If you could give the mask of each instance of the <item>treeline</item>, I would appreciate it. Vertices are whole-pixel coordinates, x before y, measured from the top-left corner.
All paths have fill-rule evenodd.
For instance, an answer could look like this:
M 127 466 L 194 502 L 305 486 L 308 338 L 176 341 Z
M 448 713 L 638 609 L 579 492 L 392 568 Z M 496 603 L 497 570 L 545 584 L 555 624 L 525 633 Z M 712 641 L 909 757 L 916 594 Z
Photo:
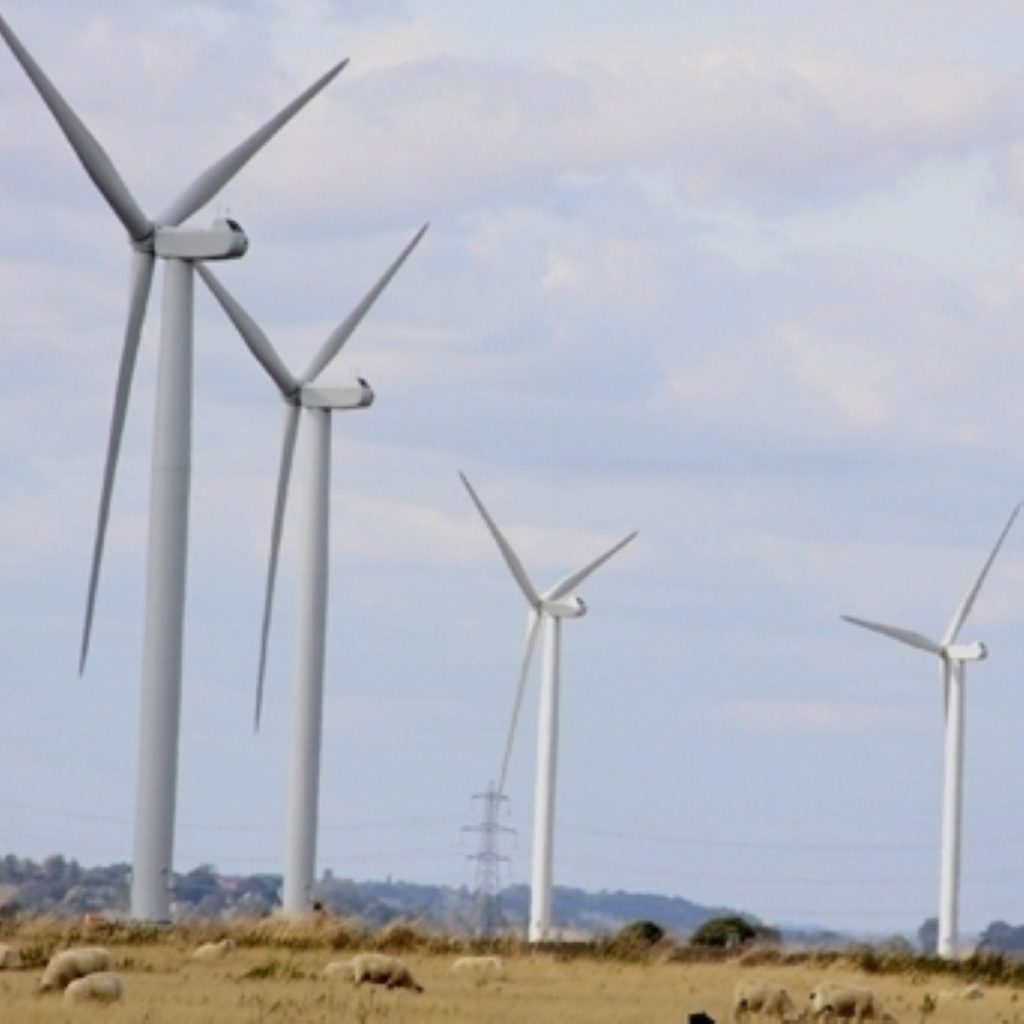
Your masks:
M 127 914 L 130 898 L 130 864 L 87 868 L 58 854 L 39 861 L 8 855 L 0 859 L 0 917 L 20 913 L 69 917 L 90 913 Z M 315 897 L 324 910 L 341 917 L 352 918 L 378 928 L 399 920 L 414 919 L 459 932 L 472 932 L 480 927 L 482 907 L 477 894 L 465 886 L 453 887 L 396 881 L 357 881 L 339 878 L 327 870 L 316 886 Z M 708 919 L 726 912 L 721 908 L 704 907 L 681 898 L 618 891 L 591 893 L 576 888 L 554 887 L 554 917 L 563 927 L 584 934 L 607 934 L 634 920 L 652 920 L 679 935 L 687 935 Z M 222 875 L 210 864 L 173 876 L 173 910 L 176 918 L 260 917 L 272 913 L 280 902 L 281 876 L 276 874 Z M 508 886 L 488 908 L 490 924 L 500 929 L 525 928 L 529 902 L 528 886 Z
M 9 854 L 0 858 L 0 918 L 31 915 L 71 918 L 93 913 L 124 917 L 129 911 L 131 868 L 126 863 L 86 867 L 57 853 L 38 861 Z M 472 934 L 480 930 L 484 909 L 477 894 L 465 886 L 453 887 L 398 881 L 360 881 L 338 878 L 326 870 L 314 893 L 325 912 L 378 928 L 409 919 L 458 934 Z M 633 921 L 655 922 L 672 936 L 689 937 L 712 919 L 727 918 L 734 913 L 729 908 L 704 906 L 679 897 L 619 891 L 588 892 L 577 888 L 555 886 L 553 917 L 565 931 L 579 935 L 610 935 Z M 280 904 L 281 876 L 276 874 L 222 875 L 210 864 L 173 876 L 173 912 L 176 919 L 260 918 L 272 914 Z M 527 885 L 508 886 L 486 907 L 488 923 L 497 930 L 519 932 L 525 928 L 530 903 Z M 997 919 L 979 935 L 977 950 L 1024 956 L 1024 928 Z M 781 936 L 784 945 L 838 949 L 851 944 L 850 938 L 832 931 L 800 932 L 784 929 Z M 916 952 L 933 953 L 938 926 L 931 918 L 918 929 Z M 872 943 L 891 952 L 914 953 L 916 947 L 903 937 Z M 754 917 L 745 914 L 763 943 L 768 932 Z

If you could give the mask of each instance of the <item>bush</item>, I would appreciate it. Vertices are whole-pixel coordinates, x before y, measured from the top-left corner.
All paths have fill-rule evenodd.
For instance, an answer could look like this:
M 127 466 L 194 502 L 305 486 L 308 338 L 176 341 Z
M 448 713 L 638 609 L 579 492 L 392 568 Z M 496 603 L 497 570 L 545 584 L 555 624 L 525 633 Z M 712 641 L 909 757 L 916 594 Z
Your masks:
M 647 920 L 639 920 L 626 925 L 601 943 L 602 952 L 616 958 L 637 959 L 645 957 L 665 939 L 665 930 L 655 922 Z
M 690 939 L 690 945 L 721 949 L 737 948 L 754 940 L 757 935 L 756 927 L 739 915 L 728 915 L 708 920 L 695 931 Z

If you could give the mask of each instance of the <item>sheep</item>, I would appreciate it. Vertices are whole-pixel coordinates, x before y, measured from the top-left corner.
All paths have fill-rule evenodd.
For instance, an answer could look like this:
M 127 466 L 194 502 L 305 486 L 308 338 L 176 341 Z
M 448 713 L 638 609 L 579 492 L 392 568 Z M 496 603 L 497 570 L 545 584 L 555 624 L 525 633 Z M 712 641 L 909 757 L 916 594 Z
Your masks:
M 40 992 L 64 989 L 73 980 L 93 973 L 110 970 L 111 964 L 111 953 L 103 947 L 73 947 L 53 954 L 47 964 L 39 985 Z
M 382 954 L 366 953 L 354 957 L 352 961 L 352 976 L 356 987 L 366 982 L 373 984 L 383 985 L 387 988 L 407 988 L 420 993 L 424 991 L 423 987 L 416 982 L 407 966 L 396 958 Z
M 798 1020 L 799 1016 L 796 1006 L 785 987 L 776 983 L 760 980 L 742 980 L 736 983 L 734 991 L 733 1014 L 735 1021 L 740 1022 L 750 1014 L 766 1015 L 787 1022 Z
M 835 1018 L 846 1019 L 855 1019 L 858 1023 L 866 1020 L 893 1021 L 892 1016 L 885 1012 L 877 995 L 869 988 L 834 982 L 826 982 L 818 985 L 810 994 L 811 1017 L 816 1020 L 823 1019 L 827 1022 Z
M 0 970 L 11 969 L 16 969 L 22 967 L 22 961 L 20 951 L 16 948 L 12 946 L 4 944 L 0 944 Z
M 451 969 L 455 972 L 478 972 L 482 973 L 501 972 L 504 968 L 504 959 L 500 956 L 491 955 L 487 956 L 465 956 L 457 958 L 453 963 Z
M 223 958 L 230 951 L 234 949 L 236 945 L 233 939 L 226 938 L 216 942 L 210 942 L 204 943 L 197 947 L 191 955 L 192 959 L 203 961 L 209 961 Z
M 955 1000 L 976 1000 L 984 997 L 984 990 L 980 985 L 974 984 L 970 984 L 961 989 L 942 989 L 937 994 L 937 1002 L 940 1004 Z
M 75 979 L 68 984 L 64 992 L 64 1001 L 68 1003 L 79 1003 L 91 1001 L 106 1003 L 117 1001 L 123 997 L 123 984 L 120 977 L 116 974 L 111 972 L 97 972 Z

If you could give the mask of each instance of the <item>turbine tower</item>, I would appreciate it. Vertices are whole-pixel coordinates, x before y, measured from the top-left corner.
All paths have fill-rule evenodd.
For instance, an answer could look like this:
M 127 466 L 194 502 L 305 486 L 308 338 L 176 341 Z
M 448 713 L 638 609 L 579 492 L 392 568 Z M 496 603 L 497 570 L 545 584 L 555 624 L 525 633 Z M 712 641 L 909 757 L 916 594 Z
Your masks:
M 201 260 L 241 258 L 248 246 L 246 235 L 235 221 L 219 219 L 208 230 L 180 226 L 207 204 L 284 125 L 343 69 L 345 61 L 336 65 L 264 125 L 199 176 L 154 220 L 141 210 L 105 151 L 1 17 L 0 34 L 40 95 L 86 171 L 128 233 L 132 254 L 132 278 L 127 321 L 115 393 L 88 589 L 79 667 L 84 672 L 114 480 L 132 379 L 156 258 L 166 261 L 152 463 L 135 832 L 131 901 L 131 917 L 151 921 L 169 921 L 176 791 L 191 454 L 193 311 L 193 267 Z
M 944 690 L 945 741 L 937 953 L 943 958 L 950 959 L 957 955 L 958 933 L 964 717 L 965 712 L 964 689 L 966 662 L 985 660 L 988 650 L 983 643 L 958 644 L 958 638 L 990 569 L 1020 509 L 1019 503 L 1014 509 L 986 561 L 958 607 L 945 633 L 939 641 L 915 632 L 846 615 L 841 616 L 844 620 L 860 627 L 877 632 L 938 657 Z
M 544 629 L 543 674 L 539 701 L 530 906 L 528 938 L 532 943 L 548 941 L 551 931 L 553 845 L 557 759 L 560 671 L 561 625 L 563 618 L 578 618 L 586 613 L 586 606 L 580 598 L 570 595 L 574 589 L 636 536 L 633 532 L 594 560 L 541 594 L 536 590 L 515 553 L 465 476 L 460 473 L 462 481 L 488 528 L 529 607 L 524 651 L 497 792 L 503 794 L 511 750 L 538 631 Z
M 316 383 L 425 233 L 425 225 L 348 317 L 328 337 L 306 371 L 299 378 L 291 375 L 263 331 L 204 265 L 198 271 L 250 349 L 277 386 L 285 403 L 285 418 L 263 612 L 255 714 L 255 726 L 259 727 L 276 569 L 301 410 L 306 424 L 306 489 L 299 568 L 298 637 L 295 670 L 293 724 L 285 868 L 283 883 L 283 913 L 297 917 L 311 910 L 316 857 L 329 556 L 330 420 L 332 411 L 365 408 L 373 402 L 374 393 L 366 381 L 358 377 L 342 385 L 327 386 Z

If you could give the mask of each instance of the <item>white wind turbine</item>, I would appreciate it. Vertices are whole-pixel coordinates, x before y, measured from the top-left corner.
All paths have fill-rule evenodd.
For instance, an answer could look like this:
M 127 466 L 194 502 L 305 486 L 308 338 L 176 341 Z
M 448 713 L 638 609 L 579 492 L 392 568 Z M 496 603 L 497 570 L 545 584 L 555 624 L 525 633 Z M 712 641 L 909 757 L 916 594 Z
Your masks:
M 961 602 L 941 640 L 935 640 L 918 633 L 845 615 L 843 619 L 853 624 L 882 634 L 908 645 L 939 657 L 944 690 L 945 741 L 937 953 L 942 957 L 951 959 L 957 955 L 958 930 L 963 756 L 965 667 L 967 662 L 983 660 L 987 657 L 987 648 L 980 642 L 965 644 L 956 641 L 968 617 L 986 577 L 1020 509 L 1019 503 L 1015 508 L 982 568 Z
M 503 793 L 518 718 L 538 631 L 543 623 L 544 642 L 542 683 L 539 701 L 530 906 L 528 937 L 530 943 L 549 940 L 551 930 L 553 843 L 558 734 L 561 619 L 584 616 L 587 609 L 582 599 L 570 595 L 574 589 L 637 535 L 633 532 L 581 569 L 568 576 L 543 593 L 537 592 L 514 551 L 489 514 L 464 474 L 459 473 L 462 481 L 493 537 L 513 577 L 524 595 L 529 606 L 525 644 L 510 726 L 501 769 L 498 793 Z
M 306 422 L 306 491 L 300 556 L 292 743 L 285 867 L 282 900 L 284 914 L 299 915 L 310 911 L 315 873 L 327 604 L 329 576 L 330 463 L 330 420 L 332 411 L 365 408 L 373 402 L 374 393 L 366 381 L 358 377 L 340 385 L 317 384 L 318 377 L 327 368 L 425 233 L 425 225 L 346 319 L 329 336 L 305 372 L 296 378 L 286 367 L 263 331 L 206 266 L 197 269 L 249 348 L 277 386 L 285 403 L 285 418 L 268 565 L 261 636 L 255 719 L 259 726 L 276 569 L 301 410 Z
M 155 219 L 150 219 L 139 206 L 102 147 L 25 48 L 6 22 L 0 17 L 0 34 L 40 95 L 86 171 L 128 233 L 132 254 L 132 280 L 127 321 L 115 392 L 89 583 L 79 669 L 84 671 L 114 480 L 132 379 L 156 258 L 166 261 L 152 461 L 147 575 L 131 915 L 138 920 L 169 920 L 176 790 L 191 454 L 193 267 L 198 260 L 239 258 L 247 250 L 247 236 L 234 221 L 219 219 L 207 230 L 179 226 L 214 198 L 258 150 L 345 67 L 341 61 L 264 125 L 199 176 Z

